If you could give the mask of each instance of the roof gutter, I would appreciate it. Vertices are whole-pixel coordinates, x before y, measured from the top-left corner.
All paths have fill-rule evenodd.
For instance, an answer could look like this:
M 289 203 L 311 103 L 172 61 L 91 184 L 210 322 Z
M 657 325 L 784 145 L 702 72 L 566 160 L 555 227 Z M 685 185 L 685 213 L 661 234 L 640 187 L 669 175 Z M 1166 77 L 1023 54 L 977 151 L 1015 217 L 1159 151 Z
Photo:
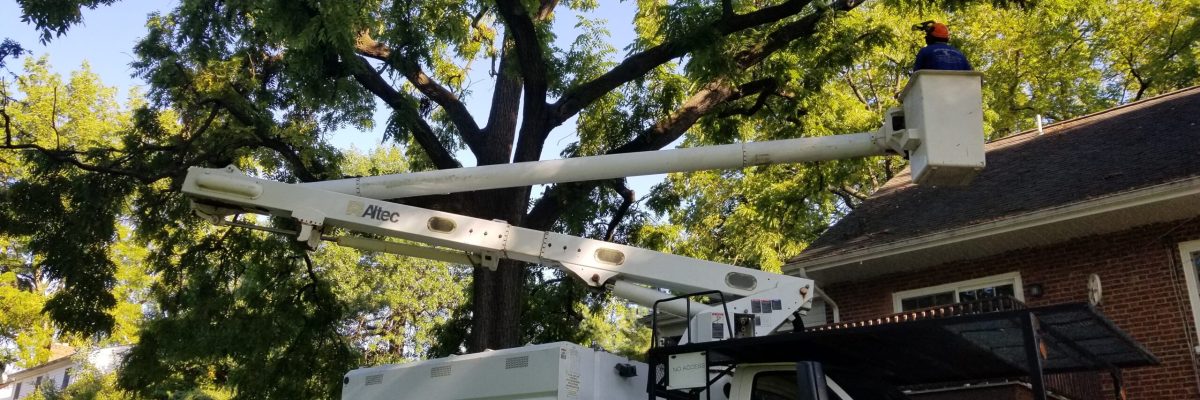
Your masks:
M 1200 195 L 1200 176 L 1088 200 L 1057 206 L 994 221 L 941 231 L 844 253 L 812 258 L 786 264 L 783 269 L 787 274 L 808 273 L 930 248 L 945 246 L 969 240 L 1070 220 L 1192 195 Z

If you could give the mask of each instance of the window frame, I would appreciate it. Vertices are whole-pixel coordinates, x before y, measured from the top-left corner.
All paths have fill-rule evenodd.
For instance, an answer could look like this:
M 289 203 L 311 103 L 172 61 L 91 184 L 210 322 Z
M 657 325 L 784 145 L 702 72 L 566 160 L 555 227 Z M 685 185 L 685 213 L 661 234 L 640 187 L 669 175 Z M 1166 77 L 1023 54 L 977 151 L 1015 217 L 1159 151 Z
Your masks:
M 769 377 L 773 378 L 777 376 L 782 376 L 786 378 L 790 378 L 790 381 L 795 388 L 796 392 L 794 394 L 799 397 L 799 389 L 797 379 L 796 371 L 778 370 L 768 370 L 766 371 L 762 371 L 755 373 L 751 381 L 750 393 L 750 397 L 753 398 L 760 388 L 759 384 L 761 378 Z M 779 398 L 783 396 L 775 396 Z
M 790 381 L 797 389 L 797 394 L 799 394 L 798 378 L 794 364 L 788 369 L 769 369 L 753 372 L 754 376 L 752 380 L 748 393 L 745 393 L 747 397 L 751 397 L 756 393 L 755 391 L 758 387 L 759 378 L 765 375 L 773 375 L 777 374 L 789 377 Z M 852 399 L 852 397 L 837 383 L 825 375 L 824 378 L 826 386 L 826 393 L 830 400 Z
M 955 303 L 959 302 L 959 292 L 963 291 L 1007 284 L 1012 284 L 1015 298 L 1024 302 L 1023 286 L 1019 270 L 1011 272 L 931 286 L 894 292 L 892 294 L 893 312 L 898 313 L 903 312 L 902 301 L 905 299 L 946 292 L 953 292 Z M 1200 248 L 1200 241 L 1196 241 L 1199 250 Z
M 1196 252 L 1200 252 L 1200 240 L 1185 241 L 1178 244 L 1179 253 L 1185 279 L 1185 283 L 1188 294 L 1188 302 L 1190 307 L 1193 320 L 1193 328 L 1198 340 L 1200 340 L 1200 285 L 1198 285 L 1198 280 L 1196 268 L 1196 261 L 1192 258 L 1191 253 Z M 1200 354 L 1200 346 L 1196 346 L 1193 351 Z

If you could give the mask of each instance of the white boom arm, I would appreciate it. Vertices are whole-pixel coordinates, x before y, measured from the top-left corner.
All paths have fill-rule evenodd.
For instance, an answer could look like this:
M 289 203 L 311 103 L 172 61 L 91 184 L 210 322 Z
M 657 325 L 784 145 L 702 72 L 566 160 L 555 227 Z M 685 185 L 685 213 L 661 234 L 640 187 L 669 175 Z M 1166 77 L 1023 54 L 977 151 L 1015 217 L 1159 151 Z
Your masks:
M 611 284 L 616 294 L 645 305 L 670 296 L 637 284 L 688 292 L 718 290 L 733 300 L 725 304 L 731 312 L 757 315 L 761 323 L 754 328 L 754 335 L 765 335 L 792 318 L 795 312 L 808 307 L 815 290 L 811 280 L 674 255 L 601 241 L 513 226 L 505 222 L 487 220 L 251 177 L 232 168 L 212 169 L 193 167 L 188 172 L 182 190 L 196 201 L 195 209 L 217 223 L 231 213 L 249 212 L 296 218 L 302 225 L 299 239 L 315 244 L 323 227 L 338 227 L 358 232 L 399 238 L 467 252 L 457 257 L 445 252 L 429 256 L 456 261 L 468 261 L 493 267 L 498 259 L 504 258 L 559 267 L 595 287 Z M 707 339 L 729 337 L 732 328 L 724 326 L 724 316 L 717 313 L 707 323 L 723 325 L 696 329 L 697 337 Z M 336 238 L 339 243 L 381 250 L 398 244 L 359 238 Z M 683 316 L 683 305 L 668 303 L 666 311 Z M 715 312 L 698 304 L 692 312 L 694 317 Z
M 835 160 L 889 154 L 911 154 L 914 180 L 922 184 L 943 185 L 963 185 L 984 166 L 980 74 L 976 72 L 952 71 L 920 71 L 914 75 L 904 93 L 904 108 L 890 110 L 882 128 L 874 132 L 666 150 L 428 171 L 324 181 L 300 184 L 305 186 L 377 199 L 389 199 L 531 185 L 607 179 L 675 172 L 740 168 L 759 165 Z M 906 120 L 906 126 L 893 126 L 896 121 Z
M 585 157 L 417 172 L 305 183 L 300 185 L 377 199 L 389 199 L 531 185 L 608 179 L 674 172 L 742 168 L 747 166 L 832 160 L 886 154 L 890 148 L 875 141 L 880 137 L 874 133 L 853 134 L 712 146 Z
M 480 219 L 377 200 L 413 196 L 562 182 L 603 179 L 658 173 L 793 162 L 809 162 L 896 153 L 910 155 L 914 181 L 925 184 L 964 184 L 984 167 L 980 75 L 972 72 L 922 71 L 915 74 L 904 94 L 904 108 L 890 110 L 882 128 L 875 132 L 832 136 L 478 167 L 302 184 L 289 184 L 250 177 L 232 168 L 220 169 L 190 168 L 181 191 L 193 198 L 196 211 L 216 223 L 229 223 L 224 216 L 246 212 L 294 218 L 300 222 L 299 239 L 314 247 L 320 242 L 323 228 L 330 227 L 409 240 L 452 250 L 379 241 L 358 237 L 323 238 L 348 246 L 493 267 L 501 257 L 563 268 L 592 286 L 610 285 L 615 294 L 647 306 L 670 296 L 643 285 L 686 293 L 716 290 L 728 297 L 724 307 L 702 307 L 686 311 L 682 302 L 664 303 L 659 309 L 688 318 L 693 341 L 717 340 L 733 336 L 735 327 L 728 326 L 723 310 L 752 319 L 740 319 L 737 334 L 762 337 L 809 308 L 816 288 L 811 280 L 636 248 L 607 242 L 513 226 L 505 222 Z

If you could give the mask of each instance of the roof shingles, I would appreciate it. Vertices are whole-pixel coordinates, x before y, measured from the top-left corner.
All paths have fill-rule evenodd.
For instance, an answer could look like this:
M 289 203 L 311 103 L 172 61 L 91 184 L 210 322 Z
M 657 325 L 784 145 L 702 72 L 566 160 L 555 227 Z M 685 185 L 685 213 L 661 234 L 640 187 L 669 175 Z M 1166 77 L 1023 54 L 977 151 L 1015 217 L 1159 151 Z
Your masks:
M 870 198 L 828 230 L 792 262 L 847 253 L 900 240 L 998 220 L 1156 185 L 1200 176 L 1200 86 L 1047 126 L 1042 135 L 1031 130 L 986 144 L 987 168 L 967 187 L 925 187 L 912 184 L 907 171 L 888 182 Z

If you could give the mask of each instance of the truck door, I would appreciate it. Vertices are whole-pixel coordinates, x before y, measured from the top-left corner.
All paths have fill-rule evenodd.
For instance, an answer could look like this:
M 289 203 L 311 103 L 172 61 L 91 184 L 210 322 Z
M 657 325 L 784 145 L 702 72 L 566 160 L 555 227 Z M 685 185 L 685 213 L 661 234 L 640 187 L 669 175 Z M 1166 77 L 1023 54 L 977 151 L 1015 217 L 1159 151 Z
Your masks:
M 739 367 L 734 384 L 734 399 L 741 400 L 853 400 L 837 383 L 822 375 L 824 385 L 814 385 L 811 379 L 800 379 L 795 363 L 786 365 L 758 366 L 747 368 Z M 814 398 L 816 386 L 825 386 L 819 392 L 824 395 Z

